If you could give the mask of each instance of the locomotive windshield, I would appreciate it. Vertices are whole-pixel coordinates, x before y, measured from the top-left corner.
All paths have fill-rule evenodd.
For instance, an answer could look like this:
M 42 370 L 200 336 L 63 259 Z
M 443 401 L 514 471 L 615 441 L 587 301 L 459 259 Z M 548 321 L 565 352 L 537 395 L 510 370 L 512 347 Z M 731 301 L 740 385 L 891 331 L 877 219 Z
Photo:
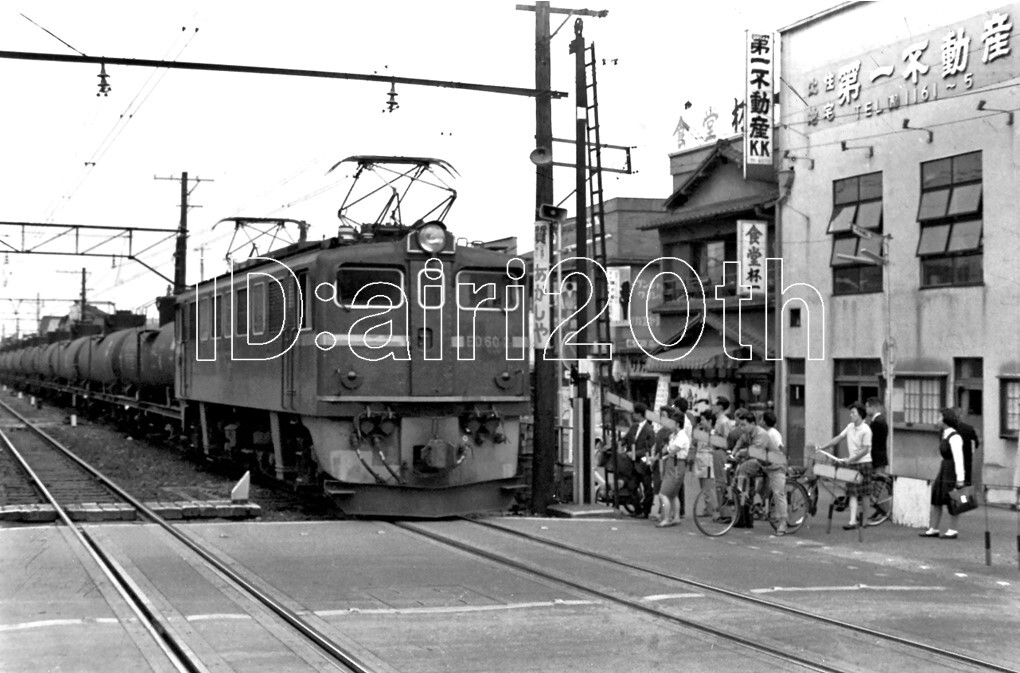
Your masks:
M 337 275 L 336 303 L 346 307 L 397 307 L 403 305 L 403 273 L 397 269 L 377 267 L 353 266 L 340 266 Z
M 504 271 L 474 270 L 465 270 L 457 275 L 457 306 L 462 309 L 497 310 L 507 310 L 506 299 L 506 288 L 510 280 Z M 513 305 L 510 309 L 516 309 Z

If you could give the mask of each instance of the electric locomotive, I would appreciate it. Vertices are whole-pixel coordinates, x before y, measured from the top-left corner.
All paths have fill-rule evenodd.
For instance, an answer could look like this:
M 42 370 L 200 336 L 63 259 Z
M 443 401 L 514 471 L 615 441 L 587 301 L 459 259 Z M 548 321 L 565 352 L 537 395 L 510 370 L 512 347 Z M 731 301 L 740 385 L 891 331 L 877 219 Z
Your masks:
M 458 245 L 442 223 L 434 221 L 410 227 L 374 227 L 371 231 L 348 232 L 322 243 L 300 243 L 237 265 L 231 273 L 204 282 L 177 297 L 178 357 L 176 388 L 197 445 L 210 457 L 228 456 L 273 477 L 303 485 L 320 484 L 348 513 L 363 515 L 407 515 L 428 517 L 507 508 L 521 482 L 517 475 L 520 419 L 529 409 L 523 273 L 500 252 Z
M 71 395 L 74 404 L 105 404 L 147 418 L 176 419 L 191 450 L 211 461 L 225 461 L 304 490 L 324 491 L 351 515 L 434 517 L 507 508 L 524 485 L 517 474 L 522 415 L 530 413 L 524 263 L 501 252 L 459 242 L 441 221 L 455 198 L 451 189 L 437 217 L 405 226 L 399 220 L 403 192 L 394 191 L 376 221 L 356 223 L 341 205 L 338 236 L 314 243 L 306 240 L 233 264 L 229 272 L 203 281 L 174 297 L 175 320 L 156 330 L 135 328 L 2 354 L 0 371 L 17 382 Z M 386 163 L 403 166 L 398 176 L 413 183 L 437 166 L 452 173 L 452 167 L 436 159 L 370 156 L 344 159 L 357 164 L 357 177 Z

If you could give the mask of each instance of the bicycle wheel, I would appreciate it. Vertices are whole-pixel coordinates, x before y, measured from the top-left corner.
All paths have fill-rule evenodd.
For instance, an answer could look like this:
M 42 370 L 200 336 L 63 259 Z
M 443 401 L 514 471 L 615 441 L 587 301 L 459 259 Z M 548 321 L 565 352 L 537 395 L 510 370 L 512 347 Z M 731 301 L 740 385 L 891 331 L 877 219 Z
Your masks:
M 893 486 L 892 480 L 889 476 L 881 474 L 873 474 L 871 482 L 871 491 L 870 496 L 873 515 L 868 521 L 868 525 L 879 525 L 890 518 L 892 511 Z
M 693 516 L 696 526 L 703 534 L 714 537 L 723 535 L 731 529 L 736 521 L 738 499 L 736 490 L 724 482 L 716 481 L 711 485 L 701 490 L 695 500 L 693 507 Z
M 810 505 L 810 499 L 806 489 L 799 482 L 788 480 L 786 484 L 787 508 L 787 534 L 796 533 L 807 519 Z M 773 529 L 778 529 L 778 522 L 775 515 L 771 514 L 769 519 Z M 774 497 L 770 503 L 770 513 L 774 513 L 776 509 Z

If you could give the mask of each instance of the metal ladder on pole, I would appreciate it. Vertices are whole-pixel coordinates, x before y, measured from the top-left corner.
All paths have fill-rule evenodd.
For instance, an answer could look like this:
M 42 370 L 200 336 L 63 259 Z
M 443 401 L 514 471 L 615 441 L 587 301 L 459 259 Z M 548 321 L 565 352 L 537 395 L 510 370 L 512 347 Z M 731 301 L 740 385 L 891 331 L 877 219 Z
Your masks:
M 607 265 L 601 136 L 599 124 L 595 44 L 591 43 L 587 48 L 590 60 L 585 63 L 587 75 L 586 141 L 588 169 L 589 207 L 589 230 L 592 236 L 591 252 L 593 259 L 602 269 L 592 268 L 594 283 L 594 309 L 597 313 L 595 320 L 595 343 L 612 344 L 609 310 L 603 310 L 608 304 L 608 280 L 604 272 Z M 592 354 L 607 359 L 598 361 L 597 367 L 602 378 L 611 374 L 610 351 L 606 346 L 592 348 Z

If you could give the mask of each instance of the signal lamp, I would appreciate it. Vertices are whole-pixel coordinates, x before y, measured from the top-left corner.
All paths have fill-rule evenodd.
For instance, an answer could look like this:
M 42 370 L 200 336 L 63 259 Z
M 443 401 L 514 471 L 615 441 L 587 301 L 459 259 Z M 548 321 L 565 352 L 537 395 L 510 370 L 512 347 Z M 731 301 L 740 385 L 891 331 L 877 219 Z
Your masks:
M 375 429 L 376 425 L 375 421 L 372 419 L 366 418 L 359 421 L 359 429 L 362 435 L 366 435 L 370 433 Z
M 445 246 L 446 242 L 446 229 L 441 223 L 433 222 L 424 225 L 417 231 L 417 242 L 420 248 L 427 252 L 435 254 L 442 250 Z

